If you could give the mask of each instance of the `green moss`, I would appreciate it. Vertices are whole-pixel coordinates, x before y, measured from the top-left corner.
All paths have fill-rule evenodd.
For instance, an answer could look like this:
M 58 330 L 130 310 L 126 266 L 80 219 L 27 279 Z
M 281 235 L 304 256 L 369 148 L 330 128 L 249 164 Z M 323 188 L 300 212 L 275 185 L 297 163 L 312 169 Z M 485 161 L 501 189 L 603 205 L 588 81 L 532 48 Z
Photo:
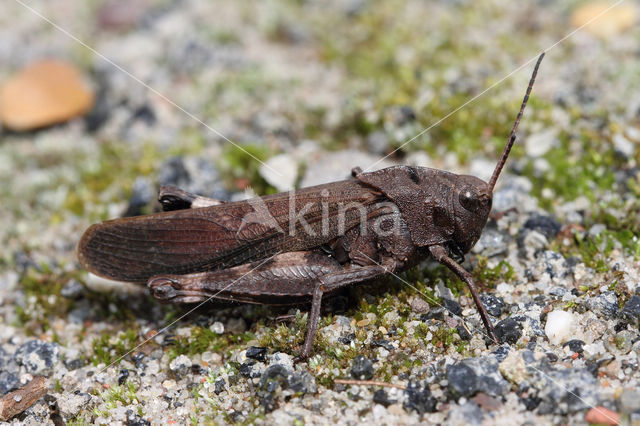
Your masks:
M 465 357 L 470 355 L 469 349 L 468 347 L 469 345 L 467 341 L 462 340 L 456 344 L 456 352 L 457 352 Z
M 436 331 L 432 333 L 433 335 L 432 341 L 431 341 L 433 345 L 445 349 L 452 345 L 456 339 L 458 332 L 456 328 L 451 328 L 439 327 Z
M 137 388 L 132 381 L 128 381 L 123 385 L 114 385 L 100 394 L 108 409 L 114 409 L 118 406 L 118 402 L 125 406 L 131 405 L 134 401 L 138 401 L 136 396 Z
M 601 240 L 601 237 L 593 238 L 588 235 L 580 233 L 575 233 L 574 235 L 573 244 L 567 247 L 559 246 L 559 250 L 566 256 L 578 256 L 584 262 L 586 266 L 592 268 L 597 272 L 606 272 L 609 268 L 606 259 L 606 254 L 599 248 L 597 240 Z
M 269 150 L 265 145 L 243 144 L 241 149 L 230 144 L 225 146 L 220 163 L 220 167 L 226 172 L 227 179 L 231 179 L 230 186 L 242 189 L 247 186 L 251 186 L 256 193 L 262 195 L 276 192 L 275 188 L 269 186 L 259 173 L 259 169 L 261 165 L 261 161 L 265 161 L 269 155 Z
M 630 347 L 631 343 L 627 343 L 625 337 L 622 335 L 616 335 L 615 338 L 615 344 L 617 348 L 617 349 L 622 350 L 626 348 L 624 347 Z
M 255 335 L 251 332 L 247 332 L 239 334 L 218 334 L 205 327 L 193 326 L 188 337 L 176 337 L 171 343 L 169 347 L 169 357 L 171 361 L 180 355 L 192 355 L 199 354 L 208 350 L 216 352 L 227 352 L 232 350 L 232 349 L 249 341 L 255 339 Z
M 482 284 L 493 288 L 498 282 L 505 281 L 510 281 L 514 279 L 515 275 L 513 267 L 505 260 L 501 260 L 497 265 L 492 268 L 487 268 L 488 260 L 485 256 L 476 256 L 477 263 L 472 272 L 473 276 L 477 280 L 478 284 Z
M 135 348 L 138 337 L 138 333 L 133 330 L 126 330 L 128 331 L 121 332 L 114 338 L 112 334 L 108 333 L 103 334 L 101 337 L 93 340 L 92 345 L 93 353 L 91 361 L 94 366 L 101 364 L 109 365 L 119 360 Z
M 91 424 L 87 421 L 79 416 L 78 417 L 67 421 L 66 425 L 69 426 L 85 426 Z M 93 408 L 92 413 L 97 416 L 96 417 L 100 416 L 97 412 L 98 410 Z
M 71 301 L 61 297 L 60 293 L 65 283 L 77 276 L 77 272 L 68 272 L 57 269 L 53 270 L 47 265 L 43 264 L 37 268 L 29 268 L 21 277 L 19 283 L 26 295 L 24 306 L 16 305 L 15 309 L 17 316 L 17 325 L 21 326 L 29 335 L 40 335 L 51 328 L 51 321 L 55 318 L 65 317 L 75 304 Z
M 420 323 L 415 329 L 415 335 L 420 338 L 423 339 L 427 336 L 430 330 L 429 331 L 429 326 L 425 323 Z
M 303 343 L 307 327 L 307 319 L 308 315 L 298 311 L 293 322 L 285 324 L 278 324 L 275 328 L 259 323 L 258 327 L 261 327 L 262 333 L 258 343 L 261 346 L 272 348 L 274 352 L 280 351 L 287 352 Z

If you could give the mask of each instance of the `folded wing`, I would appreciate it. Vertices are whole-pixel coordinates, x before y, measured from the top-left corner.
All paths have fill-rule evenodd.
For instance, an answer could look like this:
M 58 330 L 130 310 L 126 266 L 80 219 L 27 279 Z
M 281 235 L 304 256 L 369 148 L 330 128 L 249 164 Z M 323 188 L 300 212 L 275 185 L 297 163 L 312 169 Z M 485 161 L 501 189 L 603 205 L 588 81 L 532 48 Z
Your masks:
M 350 180 L 298 190 L 292 198 L 290 193 L 276 194 L 247 202 L 236 202 L 196 209 L 180 210 L 108 221 L 91 226 L 84 234 L 78 246 L 78 256 L 81 263 L 87 270 L 104 277 L 117 280 L 144 283 L 155 274 L 184 274 L 231 267 L 251 261 L 267 258 L 275 253 L 311 249 L 332 240 L 343 231 L 359 224 L 362 215 L 354 208 L 346 212 L 343 225 L 338 223 L 337 216 L 347 204 L 361 205 L 369 217 L 377 215 L 375 204 L 382 199 L 381 194 L 354 180 Z M 293 200 L 295 208 L 289 206 Z M 290 220 L 292 212 L 294 220 Z

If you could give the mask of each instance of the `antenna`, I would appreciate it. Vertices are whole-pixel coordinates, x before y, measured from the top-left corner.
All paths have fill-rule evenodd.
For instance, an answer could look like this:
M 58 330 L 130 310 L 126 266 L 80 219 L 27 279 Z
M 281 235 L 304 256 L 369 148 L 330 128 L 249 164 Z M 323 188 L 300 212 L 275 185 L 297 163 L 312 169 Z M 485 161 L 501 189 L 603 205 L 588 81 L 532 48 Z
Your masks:
M 544 51 L 538 58 L 531 77 L 520 109 L 513 126 L 507 143 L 492 175 L 489 184 L 490 191 L 492 192 L 496 182 L 505 164 L 516 138 L 515 134 L 527 103 L 536 77 L 540 63 L 545 55 Z

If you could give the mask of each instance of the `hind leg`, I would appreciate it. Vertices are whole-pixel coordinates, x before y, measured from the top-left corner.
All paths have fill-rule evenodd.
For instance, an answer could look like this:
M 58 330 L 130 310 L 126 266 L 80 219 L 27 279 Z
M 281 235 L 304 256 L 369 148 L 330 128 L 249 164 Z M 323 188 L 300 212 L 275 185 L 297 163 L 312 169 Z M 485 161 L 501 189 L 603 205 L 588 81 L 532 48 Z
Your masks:
M 168 211 L 195 208 L 207 207 L 222 204 L 222 201 L 197 195 L 183 190 L 174 186 L 163 186 L 159 189 L 158 196 L 158 200 L 162 205 L 164 211 Z
M 196 303 L 214 298 L 254 303 L 274 304 L 295 298 L 312 299 L 312 304 L 308 322 L 308 328 L 300 358 L 307 358 L 311 352 L 320 317 L 320 311 L 323 295 L 343 286 L 383 276 L 388 271 L 383 266 L 375 265 L 362 266 L 354 265 L 342 265 L 325 254 L 318 252 L 289 252 L 280 254 L 269 259 L 222 270 L 183 275 L 163 275 L 150 278 L 147 284 L 154 297 L 166 302 Z

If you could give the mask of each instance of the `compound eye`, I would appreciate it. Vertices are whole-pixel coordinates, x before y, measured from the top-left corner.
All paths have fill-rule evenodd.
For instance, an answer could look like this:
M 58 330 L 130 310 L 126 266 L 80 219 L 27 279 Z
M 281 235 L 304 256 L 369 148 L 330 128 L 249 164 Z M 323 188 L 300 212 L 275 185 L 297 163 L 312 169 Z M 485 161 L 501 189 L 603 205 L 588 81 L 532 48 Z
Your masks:
M 459 201 L 462 206 L 467 210 L 471 212 L 477 212 L 481 207 L 481 200 L 474 194 L 469 191 L 465 191 L 460 193 L 459 197 Z

